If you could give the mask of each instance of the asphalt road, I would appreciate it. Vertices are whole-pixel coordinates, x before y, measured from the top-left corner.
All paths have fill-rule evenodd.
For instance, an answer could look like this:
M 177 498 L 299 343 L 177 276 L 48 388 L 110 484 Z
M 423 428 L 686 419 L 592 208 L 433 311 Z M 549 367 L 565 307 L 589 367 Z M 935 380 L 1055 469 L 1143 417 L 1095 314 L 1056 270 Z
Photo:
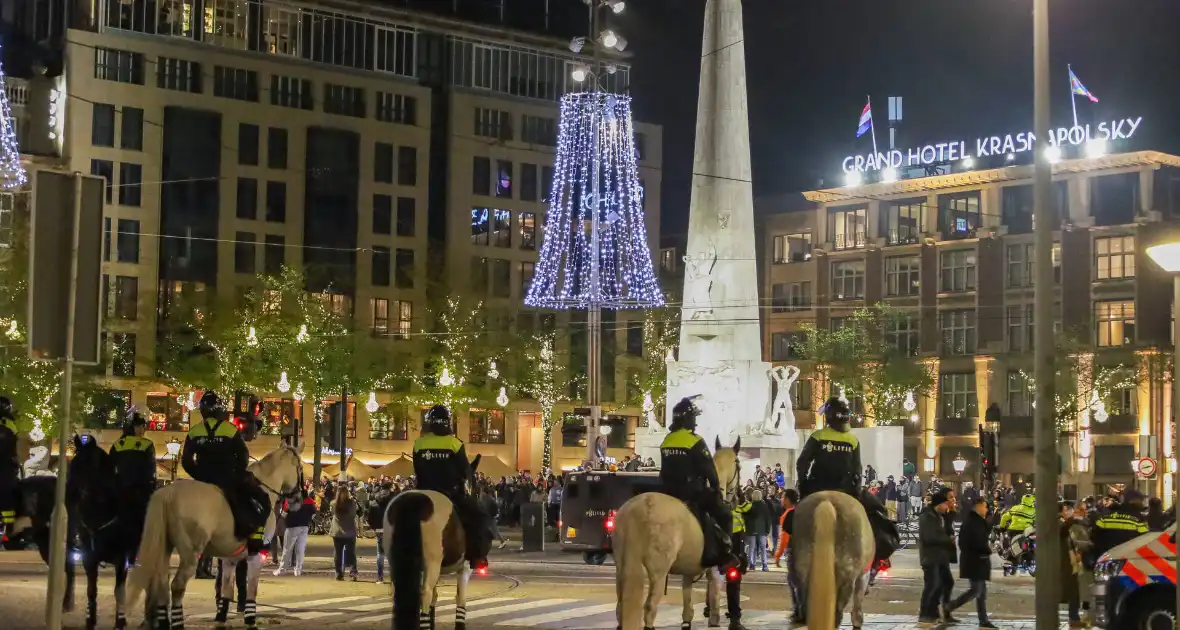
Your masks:
M 615 627 L 614 566 L 586 566 L 580 556 L 553 551 L 522 553 L 512 544 L 506 550 L 493 552 L 490 575 L 474 578 L 469 592 L 468 627 L 532 628 L 539 630 L 609 630 Z M 273 576 L 270 568 L 264 570 L 259 599 L 260 623 L 269 627 L 300 628 L 326 627 L 364 630 L 389 627 L 391 586 L 376 583 L 375 541 L 359 541 L 360 575 L 357 581 L 335 581 L 331 561 L 331 539 L 316 536 L 310 540 L 303 576 Z M 21 630 L 42 627 L 47 572 L 34 552 L 0 552 L 0 627 Z M 915 551 L 903 551 L 894 557 L 894 569 L 869 592 L 866 628 L 916 628 L 916 610 L 922 584 Z M 769 572 L 755 571 L 746 576 L 743 586 L 743 624 L 750 628 L 784 628 L 790 605 L 783 572 L 772 568 Z M 995 621 L 1005 628 L 1031 628 L 1032 580 L 1026 577 L 997 577 L 992 581 L 988 607 Z M 185 605 L 187 628 L 212 628 L 213 581 L 193 580 Z M 661 604 L 656 627 L 678 629 L 681 617 L 679 585 L 671 584 Z M 99 627 L 114 627 L 113 574 L 104 571 L 99 583 Z M 447 580 L 441 590 L 438 623 L 444 625 L 453 624 L 454 580 Z M 66 615 L 66 628 L 84 628 L 85 587 L 79 574 L 76 611 Z M 706 627 L 701 612 L 704 599 L 703 586 L 697 585 L 694 627 Z M 970 604 L 957 615 L 965 622 L 960 627 L 974 627 L 974 606 Z M 128 612 L 132 624 L 138 624 L 142 616 L 137 612 Z M 232 627 L 243 627 L 239 616 L 231 620 Z

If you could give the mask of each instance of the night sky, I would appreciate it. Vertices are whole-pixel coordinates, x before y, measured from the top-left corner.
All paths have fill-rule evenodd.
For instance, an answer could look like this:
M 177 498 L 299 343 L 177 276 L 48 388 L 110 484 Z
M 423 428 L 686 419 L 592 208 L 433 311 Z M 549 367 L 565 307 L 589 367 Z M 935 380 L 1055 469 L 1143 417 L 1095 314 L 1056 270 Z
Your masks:
M 1025 131 L 1032 129 L 1032 0 L 744 0 L 744 13 L 755 195 L 815 188 L 821 178 L 830 186 L 841 182 L 840 160 L 846 155 L 871 151 L 870 136 L 854 137 L 866 94 L 871 95 L 879 145 L 887 145 L 886 96 L 904 96 L 905 120 L 897 138 L 899 147 Z M 1114 149 L 1151 149 L 1180 154 L 1180 3 L 1176 0 L 1050 0 L 1053 126 L 1071 124 L 1067 62 L 1100 103 L 1077 97 L 1080 123 L 1143 116 L 1142 125 L 1128 144 Z M 637 119 L 664 124 L 663 234 L 683 233 L 687 217 L 697 99 L 704 0 L 627 0 L 627 10 L 613 25 L 628 38 L 634 56 L 633 90 Z

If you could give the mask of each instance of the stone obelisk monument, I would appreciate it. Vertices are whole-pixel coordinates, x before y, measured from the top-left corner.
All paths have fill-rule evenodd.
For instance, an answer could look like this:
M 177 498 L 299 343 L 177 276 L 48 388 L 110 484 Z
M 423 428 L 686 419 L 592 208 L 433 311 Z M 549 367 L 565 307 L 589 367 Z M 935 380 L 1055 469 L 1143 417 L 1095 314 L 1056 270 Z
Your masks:
M 708 0 L 705 9 L 699 96 L 679 350 L 677 360 L 668 362 L 668 420 L 673 406 L 681 397 L 699 395 L 703 413 L 698 422 L 698 432 L 713 446 L 715 436 L 728 445 L 741 435 L 744 457 L 768 465 L 781 462 L 786 470 L 793 468 L 793 449 L 797 446 L 796 427 L 770 424 L 771 364 L 763 362 L 756 263 L 743 24 L 740 0 Z M 743 474 L 752 474 L 754 466 L 743 466 Z

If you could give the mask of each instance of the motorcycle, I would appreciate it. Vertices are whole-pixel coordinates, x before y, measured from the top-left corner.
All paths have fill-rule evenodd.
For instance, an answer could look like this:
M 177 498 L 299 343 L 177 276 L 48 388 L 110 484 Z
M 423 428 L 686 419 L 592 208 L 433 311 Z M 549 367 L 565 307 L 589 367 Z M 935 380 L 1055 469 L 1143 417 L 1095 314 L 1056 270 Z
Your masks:
M 1035 576 L 1036 570 L 1035 550 L 1036 546 L 1036 534 L 1034 528 L 1030 527 L 1020 534 L 1012 535 L 1008 532 L 993 530 L 992 535 L 991 546 L 994 553 L 1000 557 L 1003 562 L 1003 576 L 1015 575 L 1022 570 L 1031 576 Z

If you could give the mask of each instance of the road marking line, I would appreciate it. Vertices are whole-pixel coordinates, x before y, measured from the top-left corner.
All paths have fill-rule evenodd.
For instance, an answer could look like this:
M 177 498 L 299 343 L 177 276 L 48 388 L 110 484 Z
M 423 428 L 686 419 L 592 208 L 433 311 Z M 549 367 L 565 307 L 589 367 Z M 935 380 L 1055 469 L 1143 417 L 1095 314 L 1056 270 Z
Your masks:
M 509 601 L 519 601 L 519 598 L 484 598 L 484 599 L 468 601 L 467 606 L 469 619 L 471 608 L 486 605 Z M 392 604 L 389 602 L 390 611 L 383 614 L 354 619 L 351 623 L 372 622 L 376 622 L 388 620 L 392 617 Z M 436 607 L 436 618 L 439 613 L 451 611 L 457 606 L 452 602 L 451 604 L 440 605 Z
M 545 600 L 538 600 L 522 601 L 519 603 L 489 608 L 483 608 L 473 611 L 468 610 L 467 619 L 479 618 L 498 615 L 530 609 L 556 606 L 581 601 L 576 599 L 547 599 Z
M 506 620 L 493 624 L 499 626 L 531 626 L 577 618 L 582 618 L 616 611 L 616 603 L 605 604 L 569 609 L 556 612 Z

